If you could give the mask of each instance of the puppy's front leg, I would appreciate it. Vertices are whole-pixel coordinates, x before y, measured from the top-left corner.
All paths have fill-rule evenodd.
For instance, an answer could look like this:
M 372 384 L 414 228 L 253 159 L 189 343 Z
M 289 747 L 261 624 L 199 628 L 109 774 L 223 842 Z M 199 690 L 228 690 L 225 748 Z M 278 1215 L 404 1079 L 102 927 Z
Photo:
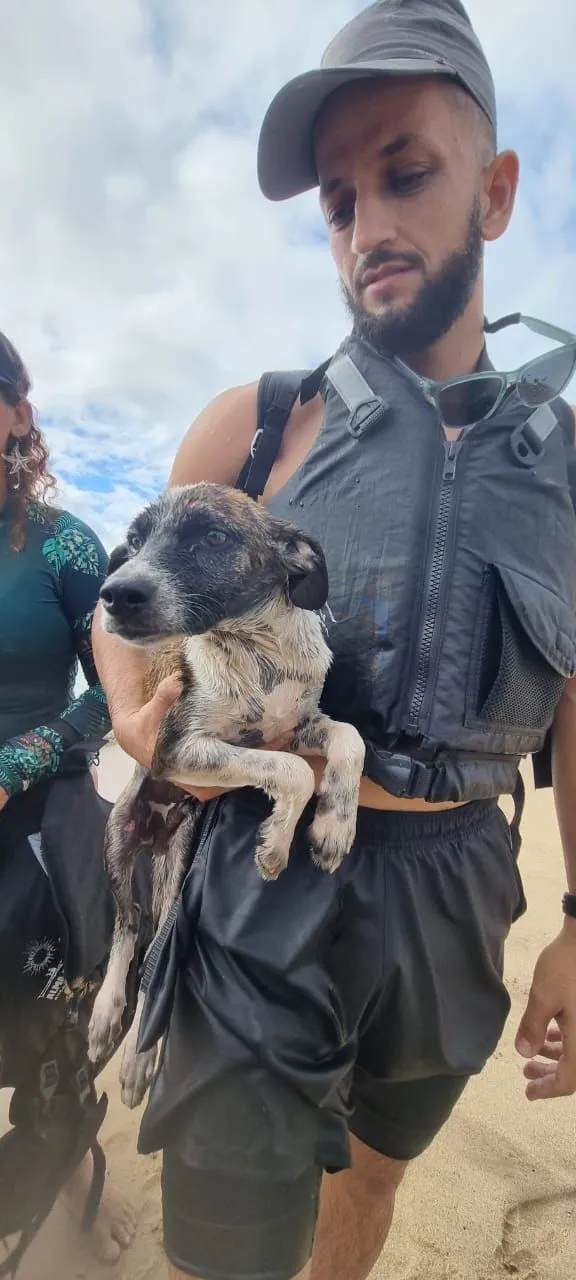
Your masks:
M 294 744 L 297 750 L 325 756 L 327 762 L 318 796 L 315 816 L 310 829 L 310 837 L 314 861 L 324 870 L 334 872 L 350 850 L 355 839 L 360 785 L 365 761 L 365 745 L 358 731 L 351 725 L 335 721 L 319 712 L 300 731 Z
M 163 776 L 180 786 L 232 788 L 250 786 L 263 790 L 274 802 L 273 812 L 260 829 L 255 859 L 262 876 L 267 879 L 275 879 L 286 866 L 297 822 L 313 793 L 315 784 L 313 771 L 303 759 L 284 753 L 238 747 L 198 734 L 188 734 L 178 741 L 170 751 L 170 758 L 160 760 Z

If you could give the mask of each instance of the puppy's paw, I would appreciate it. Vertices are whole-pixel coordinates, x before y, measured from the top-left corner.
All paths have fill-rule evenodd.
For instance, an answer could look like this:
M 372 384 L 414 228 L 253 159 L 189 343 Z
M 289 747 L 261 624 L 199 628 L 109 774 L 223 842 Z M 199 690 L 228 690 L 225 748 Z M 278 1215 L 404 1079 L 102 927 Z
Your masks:
M 255 856 L 255 864 L 261 876 L 264 880 L 276 880 L 279 876 L 286 868 L 288 861 L 289 851 L 285 852 L 281 850 L 258 845 Z
M 88 1055 L 91 1062 L 97 1064 L 112 1055 L 121 1037 L 122 1029 L 122 1021 L 125 1005 L 125 997 L 109 991 L 103 986 L 98 994 L 94 1004 L 88 1030 Z
M 352 847 L 356 833 L 356 809 L 352 808 L 350 815 L 345 815 L 333 808 L 322 806 L 317 813 L 309 830 L 309 836 L 313 861 L 322 870 L 333 873 L 337 870 Z
M 256 867 L 264 880 L 275 880 L 285 869 L 288 863 L 290 851 L 290 841 L 286 841 L 286 833 L 282 826 L 276 822 L 273 816 L 263 823 L 259 833 L 255 857 Z
M 139 1053 L 135 1050 L 135 1041 L 130 1039 L 126 1042 L 119 1074 L 119 1079 L 121 1087 L 121 1101 L 130 1109 L 134 1109 L 140 1105 L 154 1077 L 156 1058 L 156 1048 Z

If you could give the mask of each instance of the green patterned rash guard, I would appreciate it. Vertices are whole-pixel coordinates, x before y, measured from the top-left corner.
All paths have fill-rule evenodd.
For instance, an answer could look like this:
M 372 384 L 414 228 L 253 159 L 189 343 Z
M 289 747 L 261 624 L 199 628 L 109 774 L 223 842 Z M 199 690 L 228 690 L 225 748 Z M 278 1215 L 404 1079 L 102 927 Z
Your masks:
M 0 512 L 0 786 L 11 796 L 56 773 L 63 751 L 72 742 L 101 737 L 111 729 L 106 700 L 96 672 L 91 645 L 91 624 L 109 558 L 93 531 L 73 515 L 30 502 L 27 513 L 26 540 L 23 550 L 15 553 L 10 546 L 10 528 L 7 512 Z M 73 693 L 80 662 L 88 687 L 76 700 Z

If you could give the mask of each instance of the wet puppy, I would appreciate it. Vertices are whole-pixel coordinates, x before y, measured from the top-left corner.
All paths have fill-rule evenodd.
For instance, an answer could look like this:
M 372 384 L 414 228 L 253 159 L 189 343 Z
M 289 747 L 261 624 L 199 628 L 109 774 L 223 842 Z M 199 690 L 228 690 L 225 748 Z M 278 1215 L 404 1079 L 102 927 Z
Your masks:
M 327 763 L 309 835 L 312 855 L 320 868 L 333 873 L 353 844 L 365 747 L 355 728 L 333 721 L 319 710 L 319 702 L 331 657 L 318 611 L 326 604 L 328 585 L 324 556 L 317 542 L 286 522 L 277 519 L 241 492 L 213 484 L 198 484 L 166 492 L 132 523 L 125 544 L 112 554 L 108 577 L 101 590 L 104 629 L 133 645 L 155 647 L 146 687 L 149 696 L 168 672 L 179 669 L 183 691 L 164 717 L 149 775 L 140 766 L 109 816 L 104 854 L 118 910 L 107 976 L 95 1003 L 90 1030 L 90 1055 L 98 1061 L 118 1040 L 125 1003 L 125 987 L 139 926 L 131 889 L 133 864 L 146 843 L 154 855 L 154 924 L 159 931 L 181 887 L 191 835 L 202 807 L 180 787 L 261 788 L 273 801 L 271 813 L 259 830 L 255 861 L 262 876 L 274 880 L 286 866 L 297 823 L 314 792 L 314 774 L 309 764 L 296 753 L 325 756 Z M 154 1070 L 154 1054 L 136 1052 L 142 999 L 126 1041 L 121 1073 L 124 1100 L 131 1106 L 140 1102 Z M 287 732 L 295 732 L 292 752 L 265 751 L 265 745 Z

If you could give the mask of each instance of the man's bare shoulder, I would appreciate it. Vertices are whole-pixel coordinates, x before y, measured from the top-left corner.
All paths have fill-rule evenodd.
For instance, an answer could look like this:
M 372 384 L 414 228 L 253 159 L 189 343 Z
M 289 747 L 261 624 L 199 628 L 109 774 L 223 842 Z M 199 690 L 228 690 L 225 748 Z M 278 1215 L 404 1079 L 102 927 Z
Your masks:
M 258 382 L 226 389 L 211 401 L 191 425 L 179 448 L 174 461 L 169 480 L 169 486 L 176 486 L 203 481 L 225 484 L 234 484 L 248 454 L 256 427 Z

